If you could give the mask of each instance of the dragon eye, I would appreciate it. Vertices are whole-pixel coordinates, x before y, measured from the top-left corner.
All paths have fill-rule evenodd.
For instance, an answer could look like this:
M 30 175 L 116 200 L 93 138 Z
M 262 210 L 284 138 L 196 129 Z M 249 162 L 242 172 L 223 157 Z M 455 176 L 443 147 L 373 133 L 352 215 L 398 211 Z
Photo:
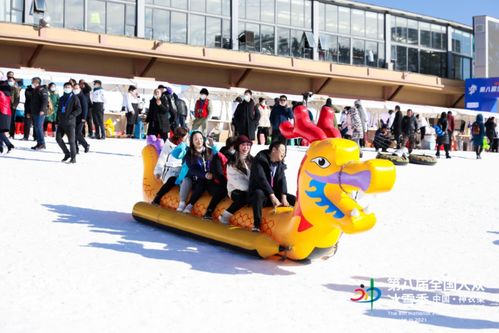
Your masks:
M 320 167 L 322 168 L 326 168 L 330 166 L 330 162 L 326 159 L 322 157 L 318 157 L 311 160 L 311 161 L 315 163 Z

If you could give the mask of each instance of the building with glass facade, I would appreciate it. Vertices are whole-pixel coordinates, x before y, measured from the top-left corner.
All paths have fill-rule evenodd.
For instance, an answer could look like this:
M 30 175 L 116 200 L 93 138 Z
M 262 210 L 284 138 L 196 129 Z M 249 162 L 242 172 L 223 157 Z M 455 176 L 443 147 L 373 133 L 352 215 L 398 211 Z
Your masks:
M 399 71 L 434 75 L 439 77 L 462 80 L 472 76 L 473 40 L 472 27 L 452 22 L 387 8 L 368 5 L 353 1 L 281 0 L 46 0 L 46 13 L 51 19 L 51 26 L 114 35 L 120 35 L 213 48 L 220 48 L 287 57 L 305 58 L 334 63 L 393 69 Z M 0 6 L 0 21 L 33 24 L 33 16 L 29 14 L 32 0 L 4 0 Z

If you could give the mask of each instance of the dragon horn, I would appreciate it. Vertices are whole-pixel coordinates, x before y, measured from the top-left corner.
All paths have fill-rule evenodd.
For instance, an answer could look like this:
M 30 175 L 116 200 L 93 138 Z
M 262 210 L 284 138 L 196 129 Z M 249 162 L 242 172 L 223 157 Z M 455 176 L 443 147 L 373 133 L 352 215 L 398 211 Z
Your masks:
M 336 128 L 334 126 L 334 120 L 335 114 L 334 110 L 330 107 L 326 106 L 323 106 L 320 111 L 320 114 L 317 126 L 322 129 L 329 138 L 341 138 L 341 136 L 340 131 Z
M 323 130 L 315 125 L 310 119 L 308 112 L 308 110 L 305 106 L 301 105 L 294 108 L 294 127 L 291 122 L 287 121 L 281 124 L 280 127 L 281 134 L 288 139 L 299 137 L 303 138 L 311 142 L 322 140 L 327 138 L 327 136 Z

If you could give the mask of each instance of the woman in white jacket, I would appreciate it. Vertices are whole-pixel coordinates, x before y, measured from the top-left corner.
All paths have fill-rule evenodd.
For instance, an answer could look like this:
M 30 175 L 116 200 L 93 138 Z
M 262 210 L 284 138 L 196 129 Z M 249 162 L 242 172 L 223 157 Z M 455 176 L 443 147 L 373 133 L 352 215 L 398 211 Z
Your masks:
M 219 217 L 220 222 L 224 224 L 229 224 L 231 218 L 236 211 L 242 208 L 250 203 L 249 192 L 248 193 L 251 166 L 253 159 L 250 153 L 252 144 L 252 141 L 247 137 L 243 135 L 238 137 L 235 145 L 236 153 L 236 157 L 234 161 L 227 166 L 227 189 L 229 197 L 231 198 L 233 202 L 230 207 L 225 210 Z
M 182 166 L 182 159 L 175 158 L 171 153 L 177 145 L 181 143 L 187 135 L 187 131 L 181 127 L 177 127 L 174 132 L 174 135 L 166 141 L 162 149 L 154 170 L 154 174 L 157 179 L 161 179 L 164 184 L 163 185 L 156 195 L 152 203 L 159 205 L 162 197 L 174 187 Z

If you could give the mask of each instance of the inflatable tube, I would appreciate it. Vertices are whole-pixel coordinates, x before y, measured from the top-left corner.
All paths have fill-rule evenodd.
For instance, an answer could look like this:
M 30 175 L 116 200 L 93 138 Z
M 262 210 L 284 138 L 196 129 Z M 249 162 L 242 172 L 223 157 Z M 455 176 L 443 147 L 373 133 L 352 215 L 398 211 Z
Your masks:
M 213 221 L 202 220 L 211 197 L 206 193 L 194 204 L 191 215 L 175 212 L 179 202 L 178 188 L 174 188 L 161 198 L 160 207 L 143 202 L 135 204 L 132 214 L 137 221 L 154 223 L 243 249 L 257 252 L 263 259 L 278 253 L 294 260 L 310 259 L 317 256 L 328 257 L 335 253 L 338 240 L 343 233 L 350 234 L 366 231 L 372 228 L 376 222 L 375 215 L 352 198 L 352 191 L 362 191 L 366 193 L 377 193 L 389 191 L 393 187 L 395 180 L 395 168 L 392 162 L 378 159 L 361 162 L 359 158 L 359 146 L 352 141 L 338 138 L 328 138 L 323 131 L 300 131 L 311 144 L 303 158 L 298 174 L 297 201 L 295 207 L 264 208 L 262 214 L 261 233 L 253 233 L 249 230 L 253 225 L 253 213 L 251 207 L 246 207 L 236 212 L 230 220 L 230 227 L 217 223 L 219 215 L 232 203 L 227 197 L 217 206 L 213 214 Z M 143 150 L 144 171 L 143 180 L 143 193 L 145 202 L 150 202 L 163 184 L 152 175 L 158 156 L 156 148 L 148 144 Z M 307 109 L 298 106 L 295 110 L 295 125 L 300 125 L 302 119 L 309 119 Z M 293 135 L 295 128 L 288 123 L 288 134 Z M 316 126 L 311 123 L 306 123 L 307 126 Z M 316 137 L 310 135 L 321 134 Z
M 410 154 L 409 157 L 409 161 L 411 164 L 426 165 L 434 165 L 438 162 L 435 156 L 428 155 L 422 154 Z
M 392 162 L 393 164 L 401 166 L 406 165 L 410 162 L 409 161 L 408 159 L 395 154 L 389 153 L 381 153 L 381 152 L 375 157 L 378 159 L 388 160 Z

